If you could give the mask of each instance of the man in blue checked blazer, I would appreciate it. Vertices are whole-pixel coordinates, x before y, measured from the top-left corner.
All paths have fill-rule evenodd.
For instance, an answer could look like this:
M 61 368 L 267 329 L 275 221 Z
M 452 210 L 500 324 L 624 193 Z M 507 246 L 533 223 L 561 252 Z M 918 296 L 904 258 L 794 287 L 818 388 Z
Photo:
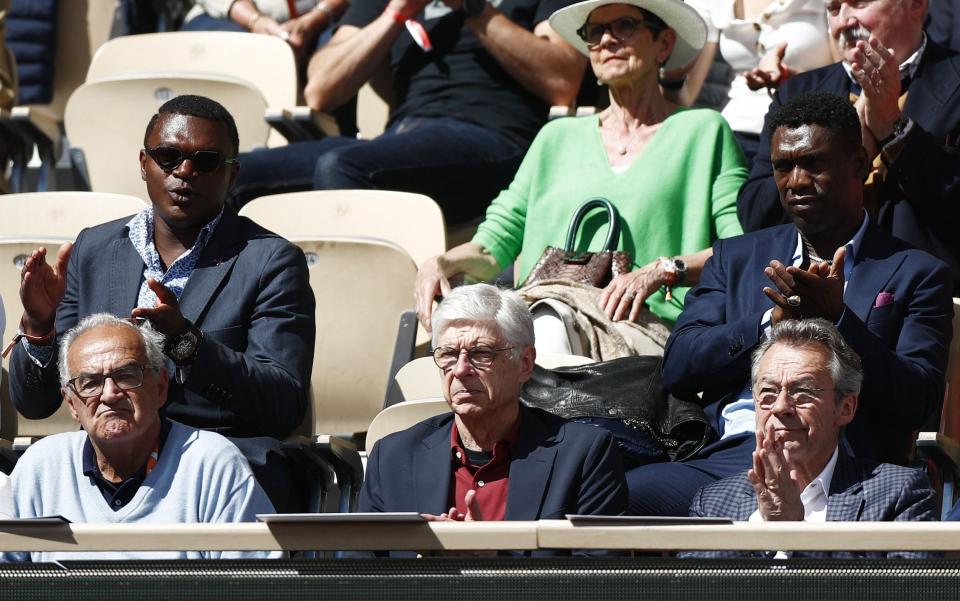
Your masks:
M 905 465 L 912 450 L 915 431 L 937 424 L 944 392 L 944 377 L 952 320 L 951 279 L 945 263 L 883 232 L 864 212 L 862 183 L 870 163 L 862 146 L 859 117 L 846 98 L 813 91 L 792 100 L 774 117 L 773 163 L 782 206 L 791 216 L 793 223 L 716 242 L 698 285 L 691 291 L 666 348 L 662 373 L 665 385 L 678 397 L 691 397 L 702 392 L 701 401 L 716 430 L 716 439 L 687 461 L 640 466 L 627 473 L 630 496 L 629 514 L 685 515 L 695 492 L 703 486 L 746 469 L 754 446 L 755 416 L 749 379 L 751 351 L 766 337 L 771 327 L 783 319 L 821 317 L 835 324 L 846 341 L 862 357 L 865 376 L 859 410 L 846 431 L 846 437 L 858 457 Z
M 832 324 L 822 319 L 781 321 L 752 355 L 752 386 L 757 418 L 756 442 L 750 470 L 703 488 L 695 497 L 689 513 L 694 516 L 725 517 L 738 521 L 906 521 L 933 520 L 933 492 L 924 474 L 919 470 L 866 460 L 852 455 L 840 438 L 842 430 L 855 417 L 863 375 L 859 358 Z M 730 557 L 744 554 L 711 552 L 689 554 L 702 557 Z M 827 554 L 844 557 L 879 555 L 853 551 Z M 775 553 L 780 557 L 790 556 L 787 549 Z

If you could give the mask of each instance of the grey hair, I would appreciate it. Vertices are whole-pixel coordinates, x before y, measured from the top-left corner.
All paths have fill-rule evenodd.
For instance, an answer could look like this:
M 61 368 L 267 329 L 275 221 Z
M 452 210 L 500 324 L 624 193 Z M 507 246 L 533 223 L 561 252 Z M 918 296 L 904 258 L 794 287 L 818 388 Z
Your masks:
M 512 354 L 515 360 L 524 348 L 534 344 L 534 332 L 532 316 L 526 304 L 516 291 L 503 289 L 487 284 L 476 284 L 457 287 L 442 301 L 432 317 L 432 343 L 435 348 L 438 344 L 441 333 L 455 321 L 483 321 L 495 323 L 501 336 L 509 345 L 514 347 Z
M 834 324 L 826 320 L 818 318 L 812 319 L 783 321 L 774 326 L 769 337 L 756 348 L 752 355 L 751 374 L 751 383 L 755 385 L 758 372 L 759 364 L 764 354 L 776 343 L 796 348 L 814 344 L 822 345 L 831 355 L 829 366 L 834 388 L 839 394 L 859 394 L 862 385 L 863 375 L 860 357 L 845 341 Z
M 61 386 L 65 387 L 71 378 L 67 362 L 67 358 L 70 348 L 79 336 L 93 329 L 110 326 L 128 328 L 138 333 L 143 343 L 147 362 L 146 367 L 157 371 L 165 366 L 165 360 L 163 352 L 164 336 L 158 332 L 145 320 L 139 325 L 107 313 L 96 313 L 83 318 L 77 325 L 69 330 L 61 339 L 59 350 L 59 374 Z

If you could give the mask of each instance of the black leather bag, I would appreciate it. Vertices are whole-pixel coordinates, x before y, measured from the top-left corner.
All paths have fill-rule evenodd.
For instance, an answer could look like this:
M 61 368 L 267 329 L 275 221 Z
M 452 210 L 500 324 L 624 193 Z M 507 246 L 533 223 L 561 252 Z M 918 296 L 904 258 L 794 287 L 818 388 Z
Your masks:
M 521 393 L 521 401 L 568 419 L 605 427 L 613 432 L 628 468 L 660 461 L 680 461 L 689 457 L 705 445 L 712 432 L 701 406 L 695 402 L 677 398 L 665 391 L 660 374 L 661 356 L 637 356 L 572 367 L 564 367 L 551 370 L 536 366 L 532 377 L 524 386 Z

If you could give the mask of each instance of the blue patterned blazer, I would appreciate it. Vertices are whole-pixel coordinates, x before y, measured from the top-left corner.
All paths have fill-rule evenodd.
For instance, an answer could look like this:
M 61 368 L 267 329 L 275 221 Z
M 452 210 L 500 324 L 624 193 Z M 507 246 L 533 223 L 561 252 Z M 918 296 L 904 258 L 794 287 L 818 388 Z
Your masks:
M 931 521 L 935 514 L 934 493 L 925 474 L 920 470 L 883 463 L 862 460 L 850 454 L 841 443 L 828 497 L 826 521 Z M 703 487 L 696 495 L 690 509 L 690 516 L 730 518 L 735 521 L 746 521 L 758 506 L 754 490 L 745 472 Z M 795 553 L 794 557 L 916 557 L 917 553 L 892 552 L 888 553 L 853 551 L 849 552 L 811 552 Z M 726 552 L 684 552 L 683 556 L 720 558 L 731 557 L 765 557 L 772 554 L 761 552 Z

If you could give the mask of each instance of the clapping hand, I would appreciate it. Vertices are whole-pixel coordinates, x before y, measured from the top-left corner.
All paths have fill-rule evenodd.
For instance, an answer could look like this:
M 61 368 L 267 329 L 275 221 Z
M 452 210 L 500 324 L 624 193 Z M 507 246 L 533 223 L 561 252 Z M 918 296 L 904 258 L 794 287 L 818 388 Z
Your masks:
M 753 486 L 757 499 L 759 512 L 765 521 L 802 521 L 805 516 L 801 495 L 803 487 L 799 481 L 799 474 L 790 461 L 781 441 L 776 441 L 776 432 L 772 423 L 768 421 L 764 429 L 756 432 L 757 447 L 753 454 L 752 466 L 747 475 L 748 479 Z
M 67 268 L 73 244 L 67 241 L 59 249 L 52 265 L 46 261 L 47 249 L 43 247 L 38 248 L 27 258 L 21 271 L 20 296 L 24 311 L 21 323 L 24 332 L 30 336 L 41 337 L 53 331 L 56 311 L 66 291 L 67 279 Z

